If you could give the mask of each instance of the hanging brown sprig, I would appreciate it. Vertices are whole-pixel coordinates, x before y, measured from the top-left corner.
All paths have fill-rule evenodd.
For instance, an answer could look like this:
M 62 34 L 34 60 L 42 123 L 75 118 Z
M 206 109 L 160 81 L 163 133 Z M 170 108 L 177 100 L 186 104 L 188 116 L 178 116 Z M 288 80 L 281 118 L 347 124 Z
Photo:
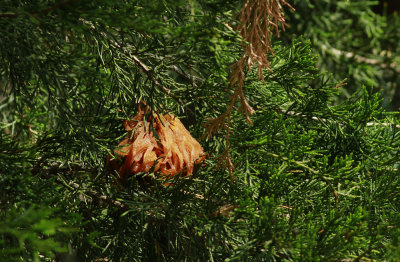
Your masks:
M 224 126 L 226 132 L 226 149 L 221 158 L 226 163 L 232 179 L 233 164 L 230 159 L 229 154 L 230 117 L 236 101 L 239 100 L 241 104 L 241 112 L 245 114 L 248 123 L 252 123 L 250 115 L 254 113 L 253 109 L 249 104 L 244 94 L 243 87 L 246 75 L 244 71 L 247 66 L 250 71 L 253 66 L 257 66 L 258 76 L 260 80 L 265 81 L 263 74 L 264 69 L 270 70 L 270 64 L 268 58 L 268 54 L 273 54 L 273 50 L 271 46 L 271 39 L 273 30 L 279 38 L 279 26 L 284 30 L 287 25 L 285 19 L 282 9 L 283 4 L 287 6 L 294 11 L 294 8 L 284 0 L 246 0 L 244 6 L 240 11 L 238 15 L 239 25 L 236 29 L 244 40 L 243 50 L 243 54 L 237 62 L 232 65 L 232 72 L 229 80 L 230 84 L 230 88 L 234 91 L 229 104 L 225 112 L 218 117 L 210 120 L 206 124 L 206 134 L 210 136 Z

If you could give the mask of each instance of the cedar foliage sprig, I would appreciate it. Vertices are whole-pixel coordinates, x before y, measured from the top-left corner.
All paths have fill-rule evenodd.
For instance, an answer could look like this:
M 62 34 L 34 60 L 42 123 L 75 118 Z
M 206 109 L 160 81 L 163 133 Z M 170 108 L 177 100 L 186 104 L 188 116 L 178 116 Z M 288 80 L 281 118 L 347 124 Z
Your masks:
M 222 161 L 227 161 L 225 165 L 228 169 L 232 180 L 233 178 L 232 174 L 234 167 L 229 155 L 229 143 L 231 118 L 231 114 L 236 101 L 239 100 L 241 104 L 240 110 L 245 114 L 247 122 L 251 124 L 251 120 L 250 115 L 254 113 L 254 109 L 248 103 L 243 90 L 243 86 L 246 78 L 244 70 L 247 67 L 250 72 L 253 65 L 257 65 L 258 78 L 264 82 L 263 69 L 270 69 L 270 64 L 268 58 L 268 53 L 273 54 L 273 50 L 271 46 L 271 31 L 275 30 L 276 35 L 279 37 L 279 24 L 284 31 L 286 24 L 282 9 L 283 4 L 294 10 L 292 6 L 285 1 L 273 0 L 268 1 L 262 0 L 247 0 L 238 15 L 238 20 L 239 24 L 236 29 L 245 42 L 243 46 L 243 54 L 232 66 L 232 71 L 229 80 L 230 89 L 234 90 L 227 108 L 220 116 L 214 119 L 210 120 L 206 123 L 206 133 L 210 136 L 223 126 L 226 130 L 226 148 L 221 158 Z

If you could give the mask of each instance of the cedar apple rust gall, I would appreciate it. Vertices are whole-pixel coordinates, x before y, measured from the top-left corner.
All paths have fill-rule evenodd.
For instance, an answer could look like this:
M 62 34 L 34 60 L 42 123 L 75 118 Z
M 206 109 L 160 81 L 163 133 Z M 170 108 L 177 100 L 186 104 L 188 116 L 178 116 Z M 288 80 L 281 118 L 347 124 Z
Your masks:
M 109 155 L 105 165 L 115 171 L 119 182 L 124 183 L 130 175 L 140 172 L 149 172 L 154 166 L 154 172 L 160 173 L 162 177 L 170 178 L 178 174 L 181 176 L 189 176 L 193 173 L 194 165 L 203 162 L 206 156 L 202 147 L 196 139 L 194 139 L 178 118 L 172 114 L 166 114 L 163 116 L 152 113 L 152 119 L 144 120 L 145 113 L 139 104 L 139 109 L 137 115 L 130 120 L 124 121 L 124 126 L 128 133 L 127 137 L 120 142 L 114 152 L 115 159 Z M 158 137 L 156 138 L 154 133 L 155 131 Z

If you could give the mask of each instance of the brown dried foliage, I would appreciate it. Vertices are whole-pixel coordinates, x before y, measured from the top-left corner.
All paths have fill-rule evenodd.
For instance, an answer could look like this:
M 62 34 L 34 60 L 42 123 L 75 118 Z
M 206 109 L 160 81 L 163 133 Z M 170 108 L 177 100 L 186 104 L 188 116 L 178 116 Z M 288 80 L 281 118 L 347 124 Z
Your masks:
M 294 10 L 292 6 L 284 0 L 246 0 L 245 4 L 239 14 L 239 19 L 240 23 L 237 29 L 239 33 L 247 43 L 244 47 L 244 51 L 243 55 L 235 65 L 234 71 L 231 78 L 231 85 L 237 81 L 242 86 L 244 78 L 243 68 L 247 65 L 250 68 L 257 63 L 258 75 L 260 79 L 264 80 L 262 70 L 270 67 L 269 66 L 268 53 L 273 54 L 273 50 L 271 47 L 271 42 L 272 30 L 275 30 L 276 35 L 279 37 L 279 23 L 283 31 L 285 31 L 286 24 L 284 15 L 282 11 L 282 5 L 285 5 Z
M 260 79 L 264 81 L 263 70 L 269 69 L 270 65 L 268 58 L 268 54 L 273 54 L 273 50 L 271 47 L 271 37 L 274 30 L 279 38 L 279 24 L 284 31 L 287 24 L 281 6 L 285 5 L 294 10 L 292 6 L 284 0 L 246 0 L 244 6 L 238 14 L 239 21 L 239 25 L 236 29 L 242 37 L 245 43 L 243 46 L 244 52 L 238 61 L 232 65 L 232 72 L 229 80 L 230 84 L 230 88 L 234 90 L 233 94 L 230 99 L 230 102 L 225 112 L 215 119 L 210 119 L 206 124 L 206 134 L 210 136 L 222 127 L 226 129 L 227 148 L 221 158 L 225 160 L 232 178 L 233 165 L 230 159 L 229 153 L 230 116 L 235 103 L 238 99 L 241 104 L 241 112 L 245 114 L 248 123 L 252 123 L 250 116 L 254 111 L 247 101 L 244 94 L 243 87 L 245 79 L 245 71 L 246 65 L 250 71 L 255 64 L 257 67 L 258 75 Z
M 116 158 L 108 157 L 106 165 L 116 172 L 117 179 L 123 184 L 130 175 L 140 172 L 147 172 L 152 171 L 160 173 L 165 178 L 169 178 L 179 174 L 182 176 L 187 176 L 192 175 L 195 163 L 200 164 L 205 158 L 205 154 L 202 147 L 191 135 L 178 118 L 171 114 L 166 114 L 162 116 L 152 113 L 150 119 L 144 120 L 146 112 L 139 106 L 139 111 L 135 117 L 124 122 L 124 126 L 128 133 L 127 137 L 119 143 L 118 148 L 114 150 Z M 158 134 L 158 138 L 155 137 L 154 132 Z

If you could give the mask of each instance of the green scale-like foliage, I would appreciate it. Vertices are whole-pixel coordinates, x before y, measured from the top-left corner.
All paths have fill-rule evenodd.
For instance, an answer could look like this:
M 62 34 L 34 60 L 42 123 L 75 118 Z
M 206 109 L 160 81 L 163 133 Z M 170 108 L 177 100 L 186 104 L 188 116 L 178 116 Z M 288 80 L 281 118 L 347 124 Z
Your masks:
M 382 92 L 385 104 L 389 104 L 392 110 L 398 109 L 400 104 L 400 80 L 399 76 L 400 68 L 399 54 L 400 50 L 399 39 L 399 19 L 398 10 L 386 10 L 383 16 L 373 12 L 380 1 L 385 6 L 393 1 L 337 0 L 294 0 L 293 4 L 296 8 L 296 12 L 288 13 L 288 22 L 291 26 L 282 37 L 286 39 L 292 39 L 292 36 L 303 36 L 311 40 L 313 52 L 319 56 L 317 63 L 320 71 L 331 73 L 337 82 L 347 77 L 347 85 L 342 88 L 337 100 L 341 102 L 344 98 L 348 98 L 362 86 L 366 85 Z
M 384 254 L 389 251 L 380 248 L 397 242 L 392 230 L 398 227 L 398 219 L 388 221 L 383 217 L 399 208 L 397 190 L 399 185 L 397 165 L 394 161 L 398 158 L 399 137 L 395 123 L 390 117 L 386 118 L 381 106 L 379 95 L 370 93 L 364 88 L 343 104 L 332 106 L 329 97 L 337 91 L 334 86 L 326 86 L 317 90 L 305 84 L 301 76 L 307 76 L 311 60 L 303 58 L 299 62 L 303 69 L 299 68 L 299 77 L 293 76 L 292 96 L 288 96 L 282 85 L 278 84 L 286 74 L 272 76 L 266 85 L 257 85 L 255 97 L 265 94 L 258 102 L 260 110 L 256 113 L 254 124 L 251 128 L 245 128 L 242 123 L 234 127 L 236 140 L 234 144 L 239 146 L 237 163 L 246 184 L 251 194 L 246 205 L 260 207 L 255 214 L 243 208 L 250 221 L 254 220 L 258 212 L 263 213 L 262 206 L 267 210 L 274 206 L 271 219 L 279 221 L 268 225 L 256 225 L 254 233 L 248 241 L 253 241 L 252 248 L 262 248 L 276 253 L 276 245 L 286 251 L 285 257 L 297 260 L 323 260 L 344 259 L 350 257 L 356 258 L 363 252 L 370 249 L 379 254 Z M 385 120 L 390 124 L 383 126 L 378 124 L 377 119 Z M 239 254 L 247 258 L 248 253 L 242 250 Z M 255 233 L 267 230 L 262 237 Z M 277 63 L 273 69 L 284 68 Z M 294 51 L 300 53 L 304 47 Z M 260 252 L 259 257 L 266 257 Z
M 274 55 L 270 55 L 271 69 L 264 72 L 265 81 L 260 81 L 255 71 L 246 68 L 246 80 L 243 88 L 249 103 L 255 110 L 250 125 L 237 110 L 231 116 L 229 151 L 235 169 L 231 178 L 220 157 L 226 147 L 226 129 L 200 141 L 208 155 L 204 165 L 197 166 L 192 177 L 167 181 L 157 179 L 157 174 L 151 173 L 133 175 L 125 185 L 119 185 L 105 163 L 106 158 L 125 135 L 122 121 L 135 115 L 138 103 L 143 100 L 158 113 L 170 112 L 178 116 L 196 139 L 205 133 L 204 123 L 226 111 L 232 91 L 229 87 L 230 66 L 242 55 L 242 42 L 234 29 L 235 15 L 244 3 L 235 1 L 46 1 L 3 1 L 0 6 L 0 106 L 1 110 L 0 165 L 0 261 L 281 261 L 362 261 L 368 259 L 395 261 L 400 259 L 400 240 L 399 124 L 396 113 L 387 113 L 382 106 L 382 98 L 372 88 L 355 85 L 356 93 L 341 102 L 337 100 L 346 86 L 316 69 L 318 58 L 312 55 L 313 42 L 308 40 L 307 31 L 300 31 L 306 36 L 280 41 L 273 39 Z

